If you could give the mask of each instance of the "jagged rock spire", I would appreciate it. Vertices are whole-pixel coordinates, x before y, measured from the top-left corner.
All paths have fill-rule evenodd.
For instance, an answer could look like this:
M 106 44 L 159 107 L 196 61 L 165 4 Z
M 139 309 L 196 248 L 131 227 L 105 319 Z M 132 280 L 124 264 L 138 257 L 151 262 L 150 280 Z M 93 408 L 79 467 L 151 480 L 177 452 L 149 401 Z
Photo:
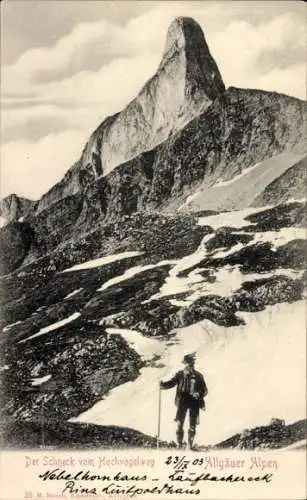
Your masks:
M 225 91 L 225 87 L 217 65 L 211 54 L 200 25 L 193 19 L 188 17 L 177 17 L 171 24 L 168 30 L 163 56 L 159 67 L 159 71 L 176 58 L 180 59 L 181 64 L 185 64 L 185 81 L 186 79 L 185 92 L 185 96 L 194 96 L 195 93 L 204 92 L 210 100 L 216 99 Z
M 144 85 L 136 96 L 122 111 L 106 119 L 93 133 L 89 139 L 77 164 L 68 172 L 63 180 L 46 194 L 39 203 L 38 210 L 43 210 L 52 202 L 77 193 L 99 176 L 107 174 L 116 167 L 144 152 L 152 149 L 180 130 L 190 121 L 205 111 L 215 100 L 220 98 L 226 90 L 217 66 L 210 52 L 202 30 L 197 22 L 187 17 L 177 17 L 171 24 L 167 34 L 165 47 L 160 65 L 155 73 Z

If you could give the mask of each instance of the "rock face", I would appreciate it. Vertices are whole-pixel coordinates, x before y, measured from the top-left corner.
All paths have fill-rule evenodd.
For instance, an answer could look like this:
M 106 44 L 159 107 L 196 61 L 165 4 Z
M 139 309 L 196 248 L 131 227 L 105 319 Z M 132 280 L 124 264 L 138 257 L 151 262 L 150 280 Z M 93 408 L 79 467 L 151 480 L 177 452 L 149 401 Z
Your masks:
M 40 200 L 37 211 L 49 210 L 58 201 L 82 194 L 84 209 L 82 215 L 83 221 L 87 219 L 89 208 L 100 219 L 113 218 L 139 210 L 177 210 L 196 190 L 204 190 L 203 196 L 207 203 L 198 205 L 197 209 L 240 209 L 249 205 L 255 197 L 306 152 L 307 108 L 306 103 L 297 99 L 276 93 L 244 89 L 230 88 L 207 108 L 176 133 L 171 134 L 165 141 L 149 151 L 152 145 L 149 139 L 143 142 L 143 127 L 135 123 L 134 133 L 140 142 L 133 154 L 143 151 L 140 155 L 118 166 L 107 175 L 101 177 L 101 168 L 94 170 L 85 158 L 92 139 L 88 143 L 79 162 L 67 173 L 63 180 L 59 183 Z M 214 183 L 233 179 L 250 167 L 279 155 L 283 155 L 280 161 L 268 166 L 265 180 L 258 183 L 257 172 L 261 180 L 263 176 L 261 169 L 255 172 L 250 185 L 256 185 L 257 189 L 251 192 L 247 191 L 241 201 L 235 188 L 234 201 L 231 206 L 226 205 L 229 199 L 228 192 L 216 197 L 216 192 L 210 189 Z M 132 145 L 133 141 L 129 134 L 131 118 L 122 126 L 126 131 L 127 142 Z M 113 123 L 114 117 L 100 126 L 105 130 L 106 124 Z M 102 142 L 107 149 L 109 141 Z M 118 142 L 115 150 L 121 150 Z M 221 200 L 217 207 L 216 203 L 217 199 Z
M 191 18 L 177 18 L 171 25 L 168 32 L 163 57 L 156 74 L 146 83 L 136 98 L 120 113 L 103 123 L 91 137 L 82 157 L 82 164 L 91 165 L 97 174 L 110 172 L 115 166 L 135 157 L 140 153 L 153 148 L 182 127 L 195 116 L 208 107 L 213 100 L 220 98 L 225 89 L 222 79 L 216 64 L 211 55 L 200 26 Z
M 145 85 L 133 101 L 121 112 L 109 117 L 94 131 L 85 147 L 80 160 L 69 172 L 60 184 L 50 191 L 41 199 L 38 210 L 42 210 L 51 203 L 57 200 L 76 193 L 82 185 L 82 181 L 89 176 L 95 178 L 110 171 L 118 165 L 159 144 L 204 110 L 216 99 L 220 98 L 225 89 L 222 79 L 216 64 L 211 55 L 200 26 L 193 19 L 181 17 L 174 20 L 168 31 L 165 48 L 162 60 L 156 73 Z
M 306 146 L 306 104 L 298 99 L 270 92 L 230 88 L 206 110 L 161 144 L 112 170 L 108 175 L 96 178 L 90 170 L 69 171 L 63 181 L 53 188 L 49 204 L 44 196 L 40 203 L 41 208 L 32 217 L 30 223 L 39 233 L 38 239 L 56 243 L 72 236 L 77 225 L 80 232 L 86 232 L 95 225 L 113 222 L 139 211 L 156 211 L 173 212 L 179 209 L 190 210 L 190 204 L 185 202 L 198 192 L 203 201 L 195 205 L 194 209 L 207 208 L 218 210 L 241 209 L 251 204 L 256 194 L 260 193 L 301 156 Z M 238 178 L 240 182 L 223 188 L 215 187 L 215 183 Z M 301 174 L 293 177 L 293 193 L 301 183 Z M 252 179 L 248 182 L 248 168 L 260 162 L 265 163 L 252 170 Z M 79 181 L 83 174 L 88 178 Z M 56 201 L 58 195 L 65 198 Z M 67 196 L 69 189 L 72 194 Z M 53 193 L 58 193 L 54 199 Z
M 285 422 L 281 419 L 273 418 L 269 425 L 244 430 L 241 434 L 237 434 L 226 440 L 216 445 L 214 448 L 219 449 L 225 449 L 230 448 L 250 450 L 255 449 L 259 450 L 283 448 L 297 443 L 302 445 L 302 449 L 306 449 L 306 420 L 301 420 L 289 425 L 285 425 Z M 303 445 L 302 444 L 303 439 L 305 441 Z
M 17 220 L 27 215 L 34 207 L 36 202 L 32 200 L 22 197 L 20 197 L 15 194 L 11 194 L 0 201 L 0 216 L 4 217 L 9 221 L 13 220 Z
M 20 266 L 27 255 L 31 247 L 34 249 L 35 245 L 35 235 L 31 226 L 27 223 L 18 222 L 12 221 L 2 228 L 0 234 L 0 246 L 1 250 L 0 257 L 0 273 L 5 274 L 10 272 Z

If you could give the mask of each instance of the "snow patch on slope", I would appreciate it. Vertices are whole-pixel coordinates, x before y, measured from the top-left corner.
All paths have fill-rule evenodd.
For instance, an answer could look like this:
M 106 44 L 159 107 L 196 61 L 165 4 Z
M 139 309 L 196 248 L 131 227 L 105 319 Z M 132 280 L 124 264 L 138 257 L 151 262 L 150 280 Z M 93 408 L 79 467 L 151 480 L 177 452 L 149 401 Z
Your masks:
M 163 343 L 155 339 L 145 337 L 139 332 L 135 330 L 124 329 L 112 328 L 107 328 L 106 332 L 112 335 L 117 334 L 121 335 L 131 346 L 134 349 L 141 355 L 144 360 L 150 360 L 155 355 L 159 355 L 163 353 L 164 347 Z M 104 323 L 103 319 L 101 323 Z
M 2 216 L 0 216 L 0 228 L 4 227 L 8 222 L 7 219 Z
M 4 327 L 2 331 L 4 332 L 9 331 L 13 326 L 23 323 L 20 321 L 20 320 L 13 323 L 9 324 Z
M 65 296 L 63 300 L 65 300 L 77 294 L 84 289 L 82 288 L 78 288 L 80 289 L 77 289 Z
M 175 296 L 184 293 L 189 294 L 185 297 L 179 299 L 173 298 L 169 301 L 174 305 L 180 306 L 187 306 L 195 301 L 199 298 L 205 295 L 218 295 L 224 297 L 229 297 L 236 291 L 246 282 L 278 276 L 285 276 L 294 279 L 300 279 L 305 271 L 288 269 L 277 269 L 267 273 L 259 273 L 243 274 L 240 270 L 240 266 L 228 266 L 228 265 L 211 273 L 211 277 L 216 280 L 207 281 L 200 275 L 201 269 L 194 269 L 187 277 L 180 277 L 173 275 L 168 277 L 158 293 L 151 297 L 148 302 L 152 300 L 170 296 Z
M 303 228 L 297 228 L 292 227 L 288 228 L 282 228 L 277 231 L 270 231 L 251 233 L 247 233 L 254 238 L 247 244 L 239 243 L 226 250 L 222 250 L 217 252 L 210 256 L 212 259 L 223 258 L 233 254 L 239 251 L 244 248 L 248 248 L 256 244 L 271 243 L 271 247 L 272 251 L 276 251 L 279 247 L 284 245 L 294 240 L 299 239 L 306 240 L 306 230 Z M 240 234 L 244 234 L 243 232 Z
M 51 374 L 49 374 L 42 377 L 38 378 L 37 378 L 33 380 L 31 385 L 33 386 L 37 386 L 42 384 L 51 379 Z
M 106 282 L 99 288 L 98 287 L 97 291 L 103 291 L 113 285 L 118 284 L 122 282 L 132 278 L 138 274 L 139 274 L 145 271 L 166 265 L 173 264 L 178 261 L 170 260 L 166 260 L 160 262 L 156 264 L 150 264 L 143 266 L 135 266 L 127 270 L 122 274 L 119 276 L 112 278 Z
M 116 262 L 116 261 L 137 256 L 141 255 L 144 252 L 129 251 L 131 252 L 127 252 L 109 255 L 99 258 L 87 261 L 83 263 L 75 265 L 60 272 L 63 272 L 61 273 L 75 271 L 92 268 L 103 266 L 110 263 Z
M 276 250 L 279 247 L 286 244 L 293 240 L 297 239 L 301 239 L 306 240 L 306 230 L 303 228 L 287 227 L 289 228 L 282 228 L 277 231 L 266 231 L 262 233 L 256 233 L 253 240 L 248 244 L 269 242 L 272 243 L 272 250 Z
M 241 228 L 246 226 L 250 226 L 257 223 L 254 223 L 245 219 L 246 217 L 255 213 L 260 213 L 264 211 L 273 207 L 273 205 L 269 205 L 261 208 L 257 207 L 240 210 L 236 210 L 227 212 L 222 212 L 218 214 L 199 218 L 198 223 L 201 226 L 211 226 L 215 230 L 216 230 L 222 227 L 230 227 Z
M 77 312 L 76 312 L 64 319 L 40 329 L 37 333 L 30 336 L 18 342 L 19 343 L 23 343 L 28 341 L 29 340 L 47 333 L 49 332 L 57 329 L 77 319 L 81 314 Z

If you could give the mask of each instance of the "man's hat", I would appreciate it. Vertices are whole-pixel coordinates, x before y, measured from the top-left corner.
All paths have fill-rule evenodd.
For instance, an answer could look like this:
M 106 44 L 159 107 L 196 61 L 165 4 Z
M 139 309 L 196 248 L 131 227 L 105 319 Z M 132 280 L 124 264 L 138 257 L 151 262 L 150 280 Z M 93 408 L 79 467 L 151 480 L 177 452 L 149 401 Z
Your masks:
M 186 364 L 186 363 L 195 362 L 196 353 L 194 352 L 195 353 L 187 354 L 185 355 L 183 359 L 183 363 Z

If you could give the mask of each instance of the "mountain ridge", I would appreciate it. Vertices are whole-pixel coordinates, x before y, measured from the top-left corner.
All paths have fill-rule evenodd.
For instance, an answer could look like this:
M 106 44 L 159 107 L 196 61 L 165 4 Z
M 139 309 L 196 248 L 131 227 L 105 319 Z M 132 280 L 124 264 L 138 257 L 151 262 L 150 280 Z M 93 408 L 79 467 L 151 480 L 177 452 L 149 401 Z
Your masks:
M 299 135 L 297 130 L 306 131 L 306 117 L 304 113 L 305 103 L 294 98 L 264 91 L 237 89 L 232 87 L 225 92 L 223 102 L 215 102 L 203 113 L 189 122 L 187 126 L 159 145 L 122 164 L 108 174 L 97 178 L 87 170 L 87 179 L 79 183 L 83 186 L 81 193 L 77 190 L 71 195 L 81 197 L 82 216 L 78 223 L 84 225 L 111 221 L 139 210 L 159 210 L 176 211 L 187 198 L 204 184 L 208 187 L 219 179 L 227 180 L 250 166 L 286 151 L 294 151 L 298 154 L 305 149 L 305 137 Z M 37 211 L 37 215 L 54 211 L 56 204 Z M 284 118 L 292 111 L 294 115 L 292 121 L 284 123 Z M 273 116 L 275 121 L 274 133 L 268 133 Z M 259 112 L 263 115 L 259 123 Z M 78 221 L 74 219 L 70 222 L 74 224 Z M 222 203 L 219 209 L 223 209 Z
M 208 201 L 216 196 L 212 189 L 219 182 L 229 181 L 256 164 L 283 155 L 297 157 L 307 150 L 307 103 L 294 97 L 268 91 L 230 87 L 226 89 L 200 26 L 191 18 L 176 18 L 169 27 L 165 47 L 158 70 L 144 85 L 137 96 L 120 112 L 106 118 L 95 130 L 84 147 L 80 158 L 66 173 L 63 178 L 38 200 L 26 213 L 24 220 L 30 226 L 33 242 L 27 261 L 34 259 L 70 238 L 77 238 L 95 225 L 108 224 L 139 211 L 174 213 L 178 210 L 229 209 L 229 200 L 221 198 L 218 207 Z M 3 237 L 6 249 L 13 246 L 11 238 L 21 231 L 20 237 L 23 242 L 23 227 L 17 224 L 11 231 L 8 227 Z M 128 149 L 122 150 L 128 158 L 114 168 L 109 168 L 120 148 L 120 139 Z M 245 193 L 245 199 L 235 196 L 230 208 L 243 208 L 252 202 Z M 198 192 L 206 201 L 195 208 L 187 201 Z M 269 184 L 286 168 L 287 163 L 266 176 Z M 170 113 L 169 117 L 162 113 L 157 122 L 155 114 L 160 113 L 161 102 Z M 180 87 L 181 94 L 170 101 L 167 89 L 173 92 Z M 162 120 L 162 135 L 156 134 L 159 120 Z M 115 155 L 112 161 L 105 152 L 109 148 Z M 121 133 L 117 140 L 114 127 L 120 126 Z M 267 186 L 260 183 L 258 196 Z M 299 182 L 300 176 L 293 171 L 294 178 Z M 187 107 L 181 117 L 182 104 Z M 275 201 L 278 202 L 278 193 L 275 188 Z M 291 191 L 299 192 L 294 184 Z M 163 78 L 168 71 L 171 78 Z
M 151 153 L 164 144 L 172 143 L 176 138 L 182 134 L 187 135 L 187 130 L 192 128 L 197 121 L 203 122 L 205 117 L 210 121 L 211 117 L 210 115 L 211 111 L 214 107 L 218 108 L 223 112 L 224 105 L 228 95 L 242 95 L 244 100 L 244 94 L 252 96 L 252 101 L 255 96 L 259 98 L 259 105 L 267 97 L 266 107 L 274 106 L 277 101 L 283 102 L 285 106 L 288 103 L 289 109 L 285 115 L 290 116 L 292 110 L 295 126 L 292 127 L 290 121 L 288 124 L 286 116 L 280 117 L 281 127 L 285 129 L 285 135 L 292 129 L 292 137 L 290 133 L 289 142 L 285 136 L 284 143 L 281 147 L 277 144 L 275 150 L 272 147 L 269 156 L 276 154 L 288 149 L 292 150 L 293 146 L 293 141 L 301 142 L 303 149 L 306 149 L 306 102 L 290 96 L 267 91 L 260 91 L 256 89 L 237 89 L 234 87 L 229 87 L 224 93 L 221 99 L 213 103 L 201 113 L 193 118 L 181 129 L 175 132 L 170 136 L 152 149 L 146 147 L 140 154 L 131 159 L 129 159 L 116 167 L 116 169 L 130 162 L 135 160 L 144 154 L 149 157 Z M 94 155 L 93 164 L 93 168 L 84 168 L 84 159 L 87 154 L 87 148 L 92 147 L 87 144 L 81 157 L 74 167 L 67 172 L 62 180 L 47 192 L 41 199 L 38 205 L 38 212 L 44 210 L 50 203 L 78 193 L 102 176 L 107 177 L 102 171 L 101 161 L 99 155 Z M 104 127 L 104 123 L 109 123 L 116 118 L 117 114 L 109 117 L 95 130 L 98 131 Z M 228 166 L 228 178 L 233 174 L 233 167 Z M 271 122 L 278 117 L 274 116 L 275 110 L 270 119 Z M 249 106 L 246 102 L 246 109 L 242 112 L 249 112 Z M 228 137 L 229 143 L 234 140 L 234 137 Z M 255 154 L 254 164 L 259 160 Z M 242 136 L 242 130 L 237 130 L 238 134 Z M 266 133 L 268 134 L 270 123 L 267 123 L 268 128 Z M 54 194 L 59 187 L 59 194 Z M 261 155 L 262 159 L 266 159 L 265 155 Z M 302 131 L 300 138 L 298 131 Z M 247 150 L 249 146 L 247 142 L 246 146 Z M 274 134 L 271 139 L 274 141 Z M 255 149 L 255 144 L 251 146 Z M 293 113 L 293 107 L 296 108 Z M 235 129 L 235 123 L 232 128 Z M 277 142 L 281 139 L 277 138 Z
M 211 55 L 202 31 L 196 22 L 188 18 L 176 18 L 170 26 L 166 39 L 166 51 L 156 72 L 143 86 L 137 95 L 122 111 L 106 118 L 91 135 L 83 150 L 80 158 L 65 176 L 73 177 L 72 186 L 68 184 L 62 196 L 74 194 L 80 187 L 80 181 L 77 175 L 83 172 L 86 178 L 86 171 L 92 171 L 95 177 L 109 173 L 112 169 L 161 143 L 172 133 L 182 127 L 210 105 L 213 99 L 220 97 L 225 88 L 217 66 Z M 51 188 L 41 199 L 38 208 L 40 210 L 51 202 L 55 195 Z M 206 75 L 208 65 L 210 76 Z M 168 57 L 171 51 L 173 57 Z

